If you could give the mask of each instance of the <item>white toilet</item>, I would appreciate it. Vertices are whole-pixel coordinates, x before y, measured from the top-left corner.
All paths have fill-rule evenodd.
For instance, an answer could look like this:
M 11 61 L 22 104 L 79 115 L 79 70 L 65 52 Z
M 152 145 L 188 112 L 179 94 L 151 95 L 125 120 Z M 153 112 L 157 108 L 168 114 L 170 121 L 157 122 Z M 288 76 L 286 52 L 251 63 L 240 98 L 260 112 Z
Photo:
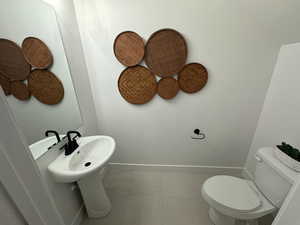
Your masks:
M 248 225 L 257 224 L 257 219 L 263 216 L 279 209 L 286 196 L 297 177 L 297 173 L 282 164 L 274 155 L 273 148 L 261 148 L 256 155 L 257 162 L 254 182 L 252 181 L 235 177 L 222 175 L 212 177 L 205 181 L 202 188 L 202 196 L 208 203 L 210 207 L 209 211 L 209 215 L 214 225 Z

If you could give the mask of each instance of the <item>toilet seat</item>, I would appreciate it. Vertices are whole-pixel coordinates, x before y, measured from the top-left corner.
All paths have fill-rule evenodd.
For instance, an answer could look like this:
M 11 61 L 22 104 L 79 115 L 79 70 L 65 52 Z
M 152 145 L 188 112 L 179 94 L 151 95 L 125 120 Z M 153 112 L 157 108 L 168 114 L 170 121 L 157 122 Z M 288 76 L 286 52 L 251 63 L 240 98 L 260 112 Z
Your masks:
M 207 195 L 217 203 L 223 206 L 237 211 L 244 212 L 248 212 L 256 209 L 261 206 L 261 201 L 257 193 L 251 188 L 246 180 L 235 177 L 229 176 L 215 176 L 208 179 L 203 186 L 203 188 Z
M 271 212 L 275 210 L 275 208 L 260 192 L 252 181 L 247 180 L 231 176 L 220 175 L 212 177 L 205 181 L 202 188 L 202 194 L 204 198 L 209 204 L 213 208 L 225 215 L 239 219 L 245 220 L 258 218 Z

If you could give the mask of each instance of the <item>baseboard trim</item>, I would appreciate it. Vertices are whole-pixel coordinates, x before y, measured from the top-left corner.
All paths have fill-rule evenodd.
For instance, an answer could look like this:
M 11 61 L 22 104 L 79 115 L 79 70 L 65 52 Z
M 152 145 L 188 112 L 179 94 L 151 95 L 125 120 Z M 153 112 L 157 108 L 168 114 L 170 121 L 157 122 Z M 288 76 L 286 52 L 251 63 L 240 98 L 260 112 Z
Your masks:
M 84 204 L 82 204 L 80 208 L 76 214 L 71 224 L 72 225 L 80 225 L 82 222 L 85 216 Z
M 209 173 L 231 173 L 229 172 L 238 173 L 242 173 L 243 167 L 239 167 L 213 166 L 192 165 L 179 165 L 173 164 L 175 165 L 169 164 L 145 164 L 125 163 L 118 163 L 112 162 L 108 164 L 111 167 L 117 167 L 130 169 L 134 169 L 141 168 L 139 169 L 158 170 L 166 170 L 175 171 L 173 170 L 180 171 L 198 172 Z

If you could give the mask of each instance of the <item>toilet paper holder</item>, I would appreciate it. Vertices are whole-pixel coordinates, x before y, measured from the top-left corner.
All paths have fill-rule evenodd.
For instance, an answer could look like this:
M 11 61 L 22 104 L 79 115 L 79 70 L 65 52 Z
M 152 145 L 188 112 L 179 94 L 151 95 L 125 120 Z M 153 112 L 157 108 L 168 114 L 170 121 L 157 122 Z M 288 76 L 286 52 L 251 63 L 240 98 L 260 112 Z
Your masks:
M 194 139 L 203 140 L 207 137 L 206 136 L 204 133 L 200 133 L 202 132 L 198 129 L 195 129 L 194 132 L 194 134 L 198 135 L 196 137 L 192 136 L 191 135 L 191 139 Z

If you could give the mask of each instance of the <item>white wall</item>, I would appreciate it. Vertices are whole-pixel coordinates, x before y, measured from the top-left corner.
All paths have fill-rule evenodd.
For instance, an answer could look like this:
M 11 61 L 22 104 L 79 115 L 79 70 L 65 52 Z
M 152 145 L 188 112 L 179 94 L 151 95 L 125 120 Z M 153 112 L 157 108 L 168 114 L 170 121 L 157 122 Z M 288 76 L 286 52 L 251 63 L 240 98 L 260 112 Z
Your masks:
M 294 185 L 286 199 L 280 210 L 277 215 L 277 216 L 272 224 L 273 225 L 300 225 L 299 207 L 300 203 L 300 179 L 298 183 L 299 184 Z
M 283 46 L 280 51 L 270 85 L 259 120 L 250 150 L 246 164 L 246 168 L 252 175 L 255 171 L 255 163 L 254 156 L 258 148 L 266 146 L 274 146 L 284 141 L 300 148 L 300 141 L 299 137 L 300 129 L 300 122 L 299 118 L 300 112 L 300 97 L 299 93 L 300 75 L 300 66 L 299 62 L 300 54 L 300 43 Z
M 12 96 L 6 97 L 11 108 L 14 113 L 19 126 L 26 136 L 28 144 L 44 138 L 44 134 L 47 129 L 52 129 L 57 130 L 61 133 L 78 128 L 82 123 L 77 101 L 71 78 L 67 60 L 65 54 L 54 11 L 41 0 L 29 0 L 25 1 L 11 0 L 1 0 L 0 2 L 3 7 L 0 7 L 0 29 L 1 31 L 0 38 L 10 39 L 21 45 L 23 39 L 29 36 L 34 36 L 39 38 L 47 44 L 53 55 L 54 61 L 51 71 L 58 76 L 64 85 L 65 95 L 62 101 L 58 104 L 53 106 L 43 104 L 33 97 L 28 101 L 20 101 Z
M 299 0 L 279 0 L 249 1 L 217 0 L 213 1 L 199 0 L 176 1 L 168 0 L 139 1 L 135 0 L 120 1 L 116 0 L 74 0 L 94 97 L 99 125 L 101 132 L 115 137 L 117 142 L 117 150 L 113 157 L 113 162 L 142 163 L 184 164 L 219 166 L 243 166 L 249 149 L 279 48 L 283 44 L 300 40 L 300 29 L 296 29 L 300 18 L 299 9 L 300 4 Z M 155 31 L 167 27 L 174 28 L 183 34 L 187 41 L 189 54 L 187 62 L 199 62 L 204 64 L 209 72 L 209 80 L 207 86 L 197 94 L 189 95 L 182 92 L 173 100 L 166 101 L 157 96 L 149 104 L 138 106 L 132 105 L 123 100 L 118 91 L 117 82 L 119 75 L 124 68 L 115 58 L 113 52 L 113 42 L 118 33 L 127 30 L 137 31 L 145 40 Z M 199 128 L 207 134 L 207 140 L 203 142 L 191 140 L 190 136 L 194 128 Z
M 18 210 L 6 191 L 1 182 L 0 183 L 0 213 L 1 223 L 7 225 L 25 225 L 26 223 L 23 217 Z

